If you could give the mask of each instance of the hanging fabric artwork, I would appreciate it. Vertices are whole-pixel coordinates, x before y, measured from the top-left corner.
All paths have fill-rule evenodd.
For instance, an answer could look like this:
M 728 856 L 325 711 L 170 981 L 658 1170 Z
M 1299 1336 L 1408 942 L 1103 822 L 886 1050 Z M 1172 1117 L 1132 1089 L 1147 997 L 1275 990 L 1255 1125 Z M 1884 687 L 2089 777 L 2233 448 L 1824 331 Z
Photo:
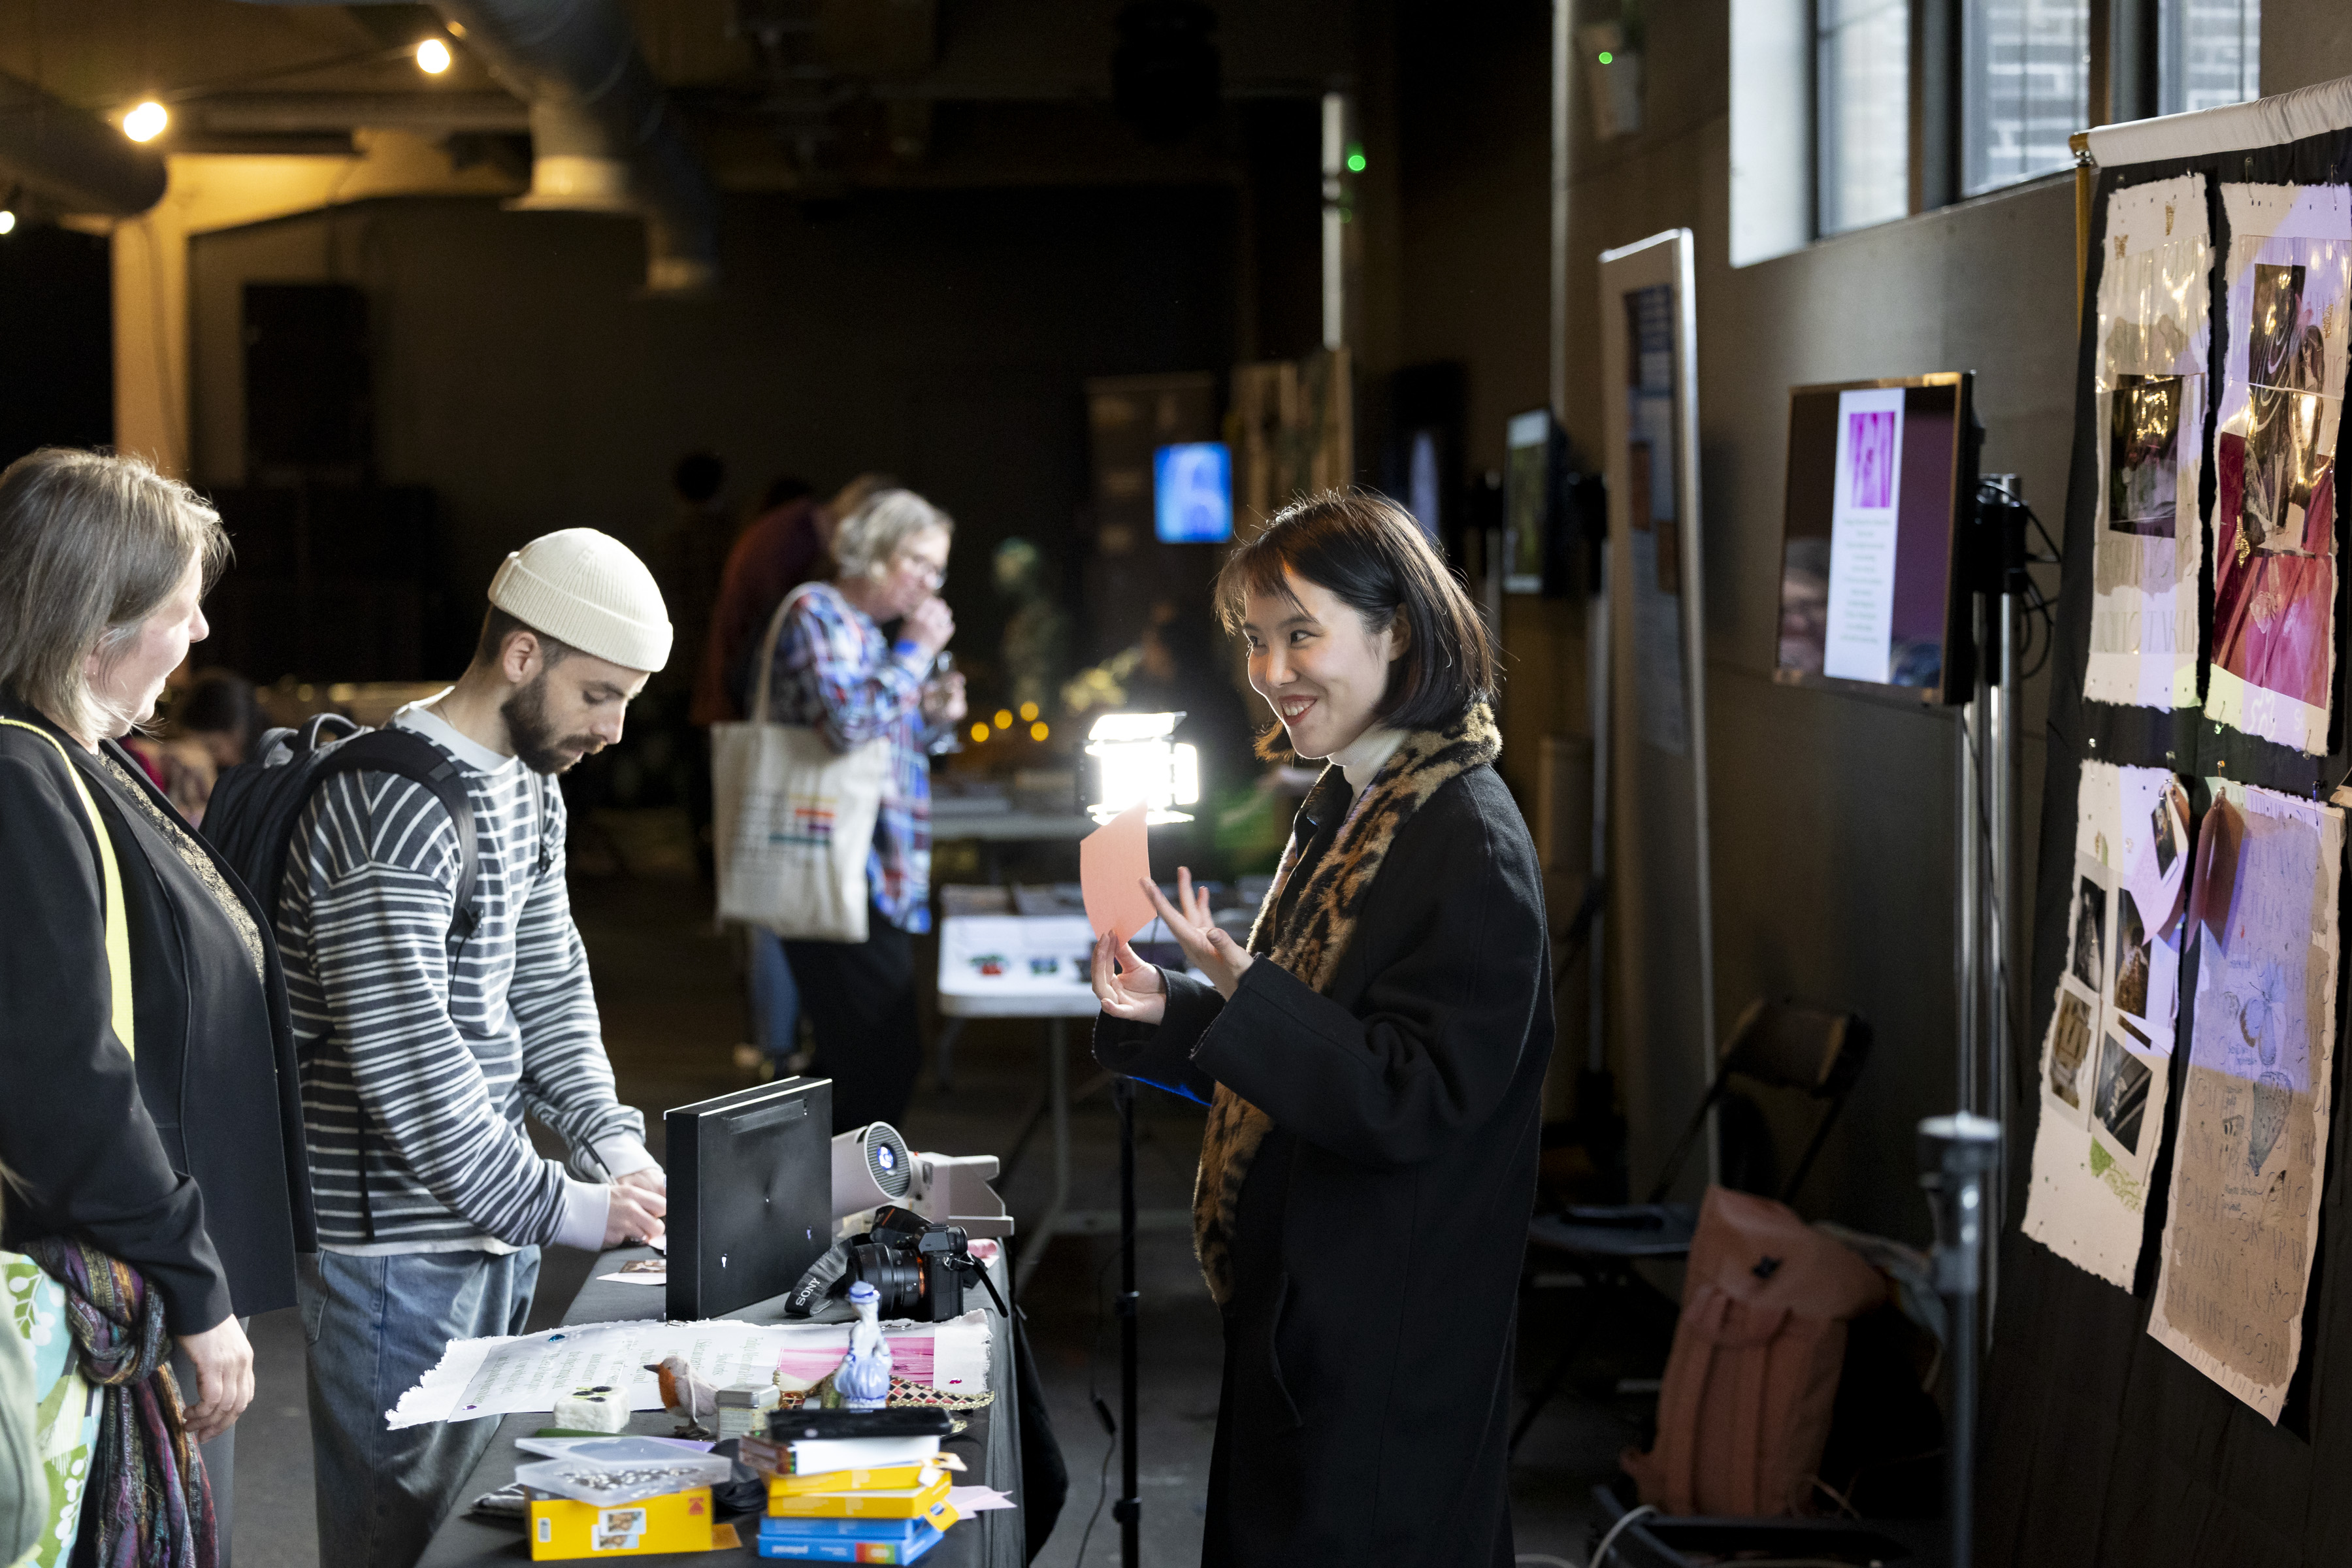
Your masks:
M 2327 1136 L 2340 940 L 2337 904 L 2345 819 L 2341 809 L 2217 779 L 2198 841 L 2189 925 L 2199 945 L 2188 1064 L 2150 1334 L 2271 1421 L 2277 1421 L 2300 1355 L 2305 1297 L 2317 1236 Z
M 2205 447 L 2210 252 L 2204 175 L 2187 175 L 2120 189 L 2108 201 L 2109 246 L 2098 291 L 2095 370 L 2095 426 L 2101 446 L 2094 562 L 2094 602 L 2084 695 L 2095 700 L 2161 709 L 2194 707 L 2197 701 L 2198 575 L 2201 533 L 2199 500 Z
M 2083 763 L 2067 949 L 2042 1058 L 2040 1129 L 2035 1138 L 2024 1233 L 2096 1277 L 2129 1290 L 2142 1247 L 2147 1179 L 2162 1133 L 2176 1019 L 2184 905 L 2191 861 L 2186 791 L 2165 769 Z
M 2336 589 L 2334 467 L 2352 312 L 2352 188 L 2341 185 L 2224 185 L 2220 188 L 2231 237 L 2225 279 L 2223 375 L 2216 449 L 2212 659 L 2205 711 L 2209 718 L 2315 756 L 2326 752 L 2329 700 L 2335 666 L 2333 618 Z

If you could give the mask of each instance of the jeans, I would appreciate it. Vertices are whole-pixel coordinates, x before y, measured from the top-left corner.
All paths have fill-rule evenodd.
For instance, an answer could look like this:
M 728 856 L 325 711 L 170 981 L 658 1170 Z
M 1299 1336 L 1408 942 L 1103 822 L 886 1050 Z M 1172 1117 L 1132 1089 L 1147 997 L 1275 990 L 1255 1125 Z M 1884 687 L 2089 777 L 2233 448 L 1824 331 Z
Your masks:
M 498 1419 L 431 1423 L 388 1431 L 384 1415 L 441 1360 L 450 1340 L 523 1333 L 540 1264 L 536 1247 L 501 1256 L 473 1250 L 363 1257 L 325 1252 L 300 1257 L 299 1295 L 308 1344 L 308 1386 L 314 1449 L 319 1561 L 334 1568 L 413 1568 L 499 1427 Z
M 782 1060 L 793 1054 L 801 1004 L 800 994 L 781 938 L 765 927 L 748 927 L 751 990 L 757 1046 L 782 1068 Z

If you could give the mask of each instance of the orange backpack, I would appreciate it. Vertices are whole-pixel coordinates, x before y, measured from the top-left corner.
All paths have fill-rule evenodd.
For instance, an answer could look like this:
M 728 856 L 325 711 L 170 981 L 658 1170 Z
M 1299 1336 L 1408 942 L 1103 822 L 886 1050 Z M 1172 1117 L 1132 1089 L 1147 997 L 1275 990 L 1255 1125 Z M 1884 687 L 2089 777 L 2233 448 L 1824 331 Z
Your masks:
M 1829 1434 L 1850 1321 L 1886 1300 L 1884 1277 L 1843 1244 L 1810 1227 L 1789 1207 L 1769 1199 L 1711 1186 L 1705 1196 L 1689 1258 L 1681 1314 L 1661 1387 L 1655 1445 L 1646 1455 L 1628 1448 L 1622 1459 L 1644 1501 L 1671 1515 L 1780 1516 L 1814 1512 L 1814 1480 Z

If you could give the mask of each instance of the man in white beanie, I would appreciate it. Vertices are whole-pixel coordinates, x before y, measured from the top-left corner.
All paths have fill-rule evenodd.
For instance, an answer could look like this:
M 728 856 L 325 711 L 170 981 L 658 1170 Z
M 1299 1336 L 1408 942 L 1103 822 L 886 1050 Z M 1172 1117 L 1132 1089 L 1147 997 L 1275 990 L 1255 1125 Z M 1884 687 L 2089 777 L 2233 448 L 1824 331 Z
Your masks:
M 464 779 L 472 811 L 478 868 L 467 910 L 455 907 L 463 863 L 451 812 L 430 785 L 377 772 L 333 774 L 317 787 L 289 841 L 278 922 L 302 1072 L 302 1099 L 322 1249 L 302 1267 L 320 1563 L 338 1568 L 412 1568 L 496 1430 L 497 1421 L 433 1423 L 388 1431 L 384 1414 L 440 1360 L 449 1341 L 524 1331 L 542 1245 L 594 1249 L 660 1235 L 667 1182 L 645 1146 L 642 1113 L 617 1102 L 583 946 L 567 904 L 564 802 L 551 777 L 621 738 L 625 707 L 668 658 L 672 632 L 654 577 L 626 547 L 595 530 L 570 529 L 534 540 L 499 568 L 475 658 L 456 686 L 393 717 L 445 755 Z M 569 1144 L 572 1167 L 537 1155 L 523 1126 L 526 1107 Z

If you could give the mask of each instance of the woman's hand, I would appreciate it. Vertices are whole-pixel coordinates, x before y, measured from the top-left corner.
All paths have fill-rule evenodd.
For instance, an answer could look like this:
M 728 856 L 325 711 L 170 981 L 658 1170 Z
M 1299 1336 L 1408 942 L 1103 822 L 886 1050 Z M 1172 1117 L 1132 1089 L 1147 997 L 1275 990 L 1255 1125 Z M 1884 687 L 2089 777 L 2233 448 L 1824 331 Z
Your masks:
M 954 619 L 945 601 L 933 594 L 906 614 L 898 636 L 916 644 L 927 658 L 935 657 L 952 638 L 955 629 Z
M 229 1429 L 255 1397 L 253 1349 L 234 1314 L 213 1328 L 193 1335 L 178 1336 L 177 1343 L 195 1370 L 197 1388 L 183 1392 L 184 1400 L 193 1392 L 194 1398 L 184 1409 L 184 1427 L 195 1442 L 208 1442 Z
M 1097 942 L 1092 961 L 1092 987 L 1105 1015 L 1126 1021 L 1158 1026 L 1164 1017 L 1166 998 L 1164 980 L 1157 967 L 1142 962 L 1127 942 L 1118 941 L 1108 931 Z
M 1251 954 L 1212 920 L 1207 891 L 1193 889 L 1187 868 L 1180 868 L 1177 902 L 1173 907 L 1150 879 L 1141 879 L 1141 886 L 1191 964 L 1206 973 L 1223 998 L 1231 999 L 1241 977 L 1255 962 Z

